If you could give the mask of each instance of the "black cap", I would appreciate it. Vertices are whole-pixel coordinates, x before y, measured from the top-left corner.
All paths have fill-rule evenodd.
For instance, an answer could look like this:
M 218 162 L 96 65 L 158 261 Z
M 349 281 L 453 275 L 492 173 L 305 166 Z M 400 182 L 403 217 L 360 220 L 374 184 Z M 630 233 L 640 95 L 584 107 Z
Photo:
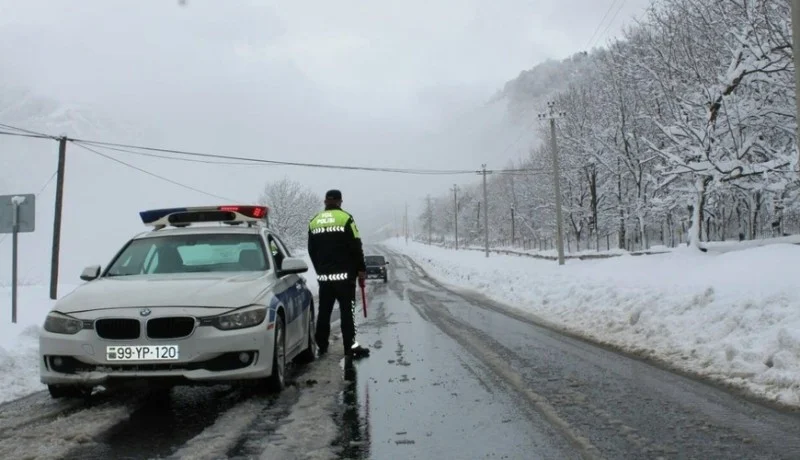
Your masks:
M 341 200 L 342 196 L 341 191 L 336 189 L 333 189 L 326 192 L 325 198 L 328 199 L 337 200 Z

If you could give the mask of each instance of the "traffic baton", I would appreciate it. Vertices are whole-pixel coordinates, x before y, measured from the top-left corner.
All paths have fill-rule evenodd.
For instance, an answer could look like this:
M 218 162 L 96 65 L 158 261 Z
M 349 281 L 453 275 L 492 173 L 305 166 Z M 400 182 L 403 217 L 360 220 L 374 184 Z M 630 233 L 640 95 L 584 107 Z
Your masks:
M 367 316 L 367 302 L 365 289 L 365 285 L 362 284 L 360 287 L 361 288 L 362 300 L 363 312 L 365 319 Z

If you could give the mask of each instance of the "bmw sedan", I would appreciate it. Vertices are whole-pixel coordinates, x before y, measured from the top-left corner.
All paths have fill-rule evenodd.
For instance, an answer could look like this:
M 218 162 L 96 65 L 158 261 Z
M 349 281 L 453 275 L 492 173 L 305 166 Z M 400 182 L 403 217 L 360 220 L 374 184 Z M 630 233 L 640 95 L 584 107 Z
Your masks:
M 287 360 L 311 361 L 315 358 L 313 297 L 301 274 L 309 269 L 303 259 L 293 257 L 280 238 L 265 225 L 266 206 L 222 206 L 154 210 L 140 213 L 144 223 L 155 228 L 130 239 L 103 270 L 100 266 L 87 267 L 80 277 L 87 282 L 57 301 L 45 321 L 40 336 L 40 375 L 53 397 L 72 397 L 90 394 L 94 387 L 136 380 L 173 384 L 233 383 L 243 381 L 262 382 L 265 388 L 279 392 L 284 386 Z

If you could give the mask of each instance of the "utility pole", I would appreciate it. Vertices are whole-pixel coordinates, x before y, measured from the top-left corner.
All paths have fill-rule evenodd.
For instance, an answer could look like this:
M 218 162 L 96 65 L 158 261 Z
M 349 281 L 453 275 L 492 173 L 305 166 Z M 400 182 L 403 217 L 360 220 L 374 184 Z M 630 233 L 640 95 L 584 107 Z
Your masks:
M 407 246 L 408 244 L 408 232 L 409 228 L 408 217 L 408 204 L 406 201 L 405 206 L 404 224 L 405 242 Z
M 454 222 L 455 250 L 458 250 L 458 201 L 457 194 L 458 188 L 457 184 L 454 184 L 452 190 L 454 194 Z
M 480 231 L 481 223 L 480 225 L 481 209 L 481 203 L 479 200 L 477 203 L 477 215 L 476 219 L 475 228 Z
M 431 199 L 430 195 L 427 195 L 427 203 L 428 225 L 428 244 L 432 246 L 432 212 Z
M 483 200 L 485 209 L 484 210 L 484 233 L 485 255 L 488 259 L 489 255 L 489 239 L 488 216 L 488 211 L 489 209 L 488 204 L 487 181 L 486 175 L 491 173 L 491 171 L 487 171 L 486 164 L 482 164 L 482 169 L 477 173 L 483 175 Z
M 11 202 L 12 200 L 12 288 L 12 323 L 17 323 L 17 294 L 18 272 L 18 235 L 20 227 L 20 211 L 19 207 L 24 203 L 26 198 L 23 196 L 13 196 Z
M 796 120 L 797 124 L 796 133 L 796 142 L 798 158 L 798 168 L 800 168 L 800 0 L 793 0 L 792 5 L 792 30 L 793 52 L 795 68 L 795 78 Z
M 512 205 L 510 209 L 511 211 L 511 244 L 513 248 L 515 244 L 515 209 L 513 205 Z
M 59 140 L 59 152 L 57 172 L 56 192 L 52 242 L 51 263 L 50 298 L 54 300 L 57 299 L 57 290 L 59 271 L 59 259 L 63 197 L 63 193 L 65 173 L 65 161 L 67 137 L 63 135 Z
M 550 124 L 551 140 L 551 151 L 553 167 L 553 176 L 556 211 L 556 217 L 558 261 L 559 265 L 564 265 L 564 253 L 563 230 L 561 201 L 560 182 L 560 175 L 556 136 L 555 120 L 564 116 L 566 112 L 556 112 L 554 102 L 547 102 L 548 112 L 537 115 L 540 120 L 549 120 Z

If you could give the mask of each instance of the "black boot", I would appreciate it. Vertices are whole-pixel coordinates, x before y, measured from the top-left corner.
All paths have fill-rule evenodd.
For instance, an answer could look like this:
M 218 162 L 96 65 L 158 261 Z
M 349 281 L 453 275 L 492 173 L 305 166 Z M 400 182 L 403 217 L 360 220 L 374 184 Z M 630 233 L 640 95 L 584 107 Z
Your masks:
M 368 357 L 370 353 L 369 349 L 361 346 L 357 344 L 345 352 L 345 356 L 349 356 L 355 359 L 359 359 L 361 358 Z

